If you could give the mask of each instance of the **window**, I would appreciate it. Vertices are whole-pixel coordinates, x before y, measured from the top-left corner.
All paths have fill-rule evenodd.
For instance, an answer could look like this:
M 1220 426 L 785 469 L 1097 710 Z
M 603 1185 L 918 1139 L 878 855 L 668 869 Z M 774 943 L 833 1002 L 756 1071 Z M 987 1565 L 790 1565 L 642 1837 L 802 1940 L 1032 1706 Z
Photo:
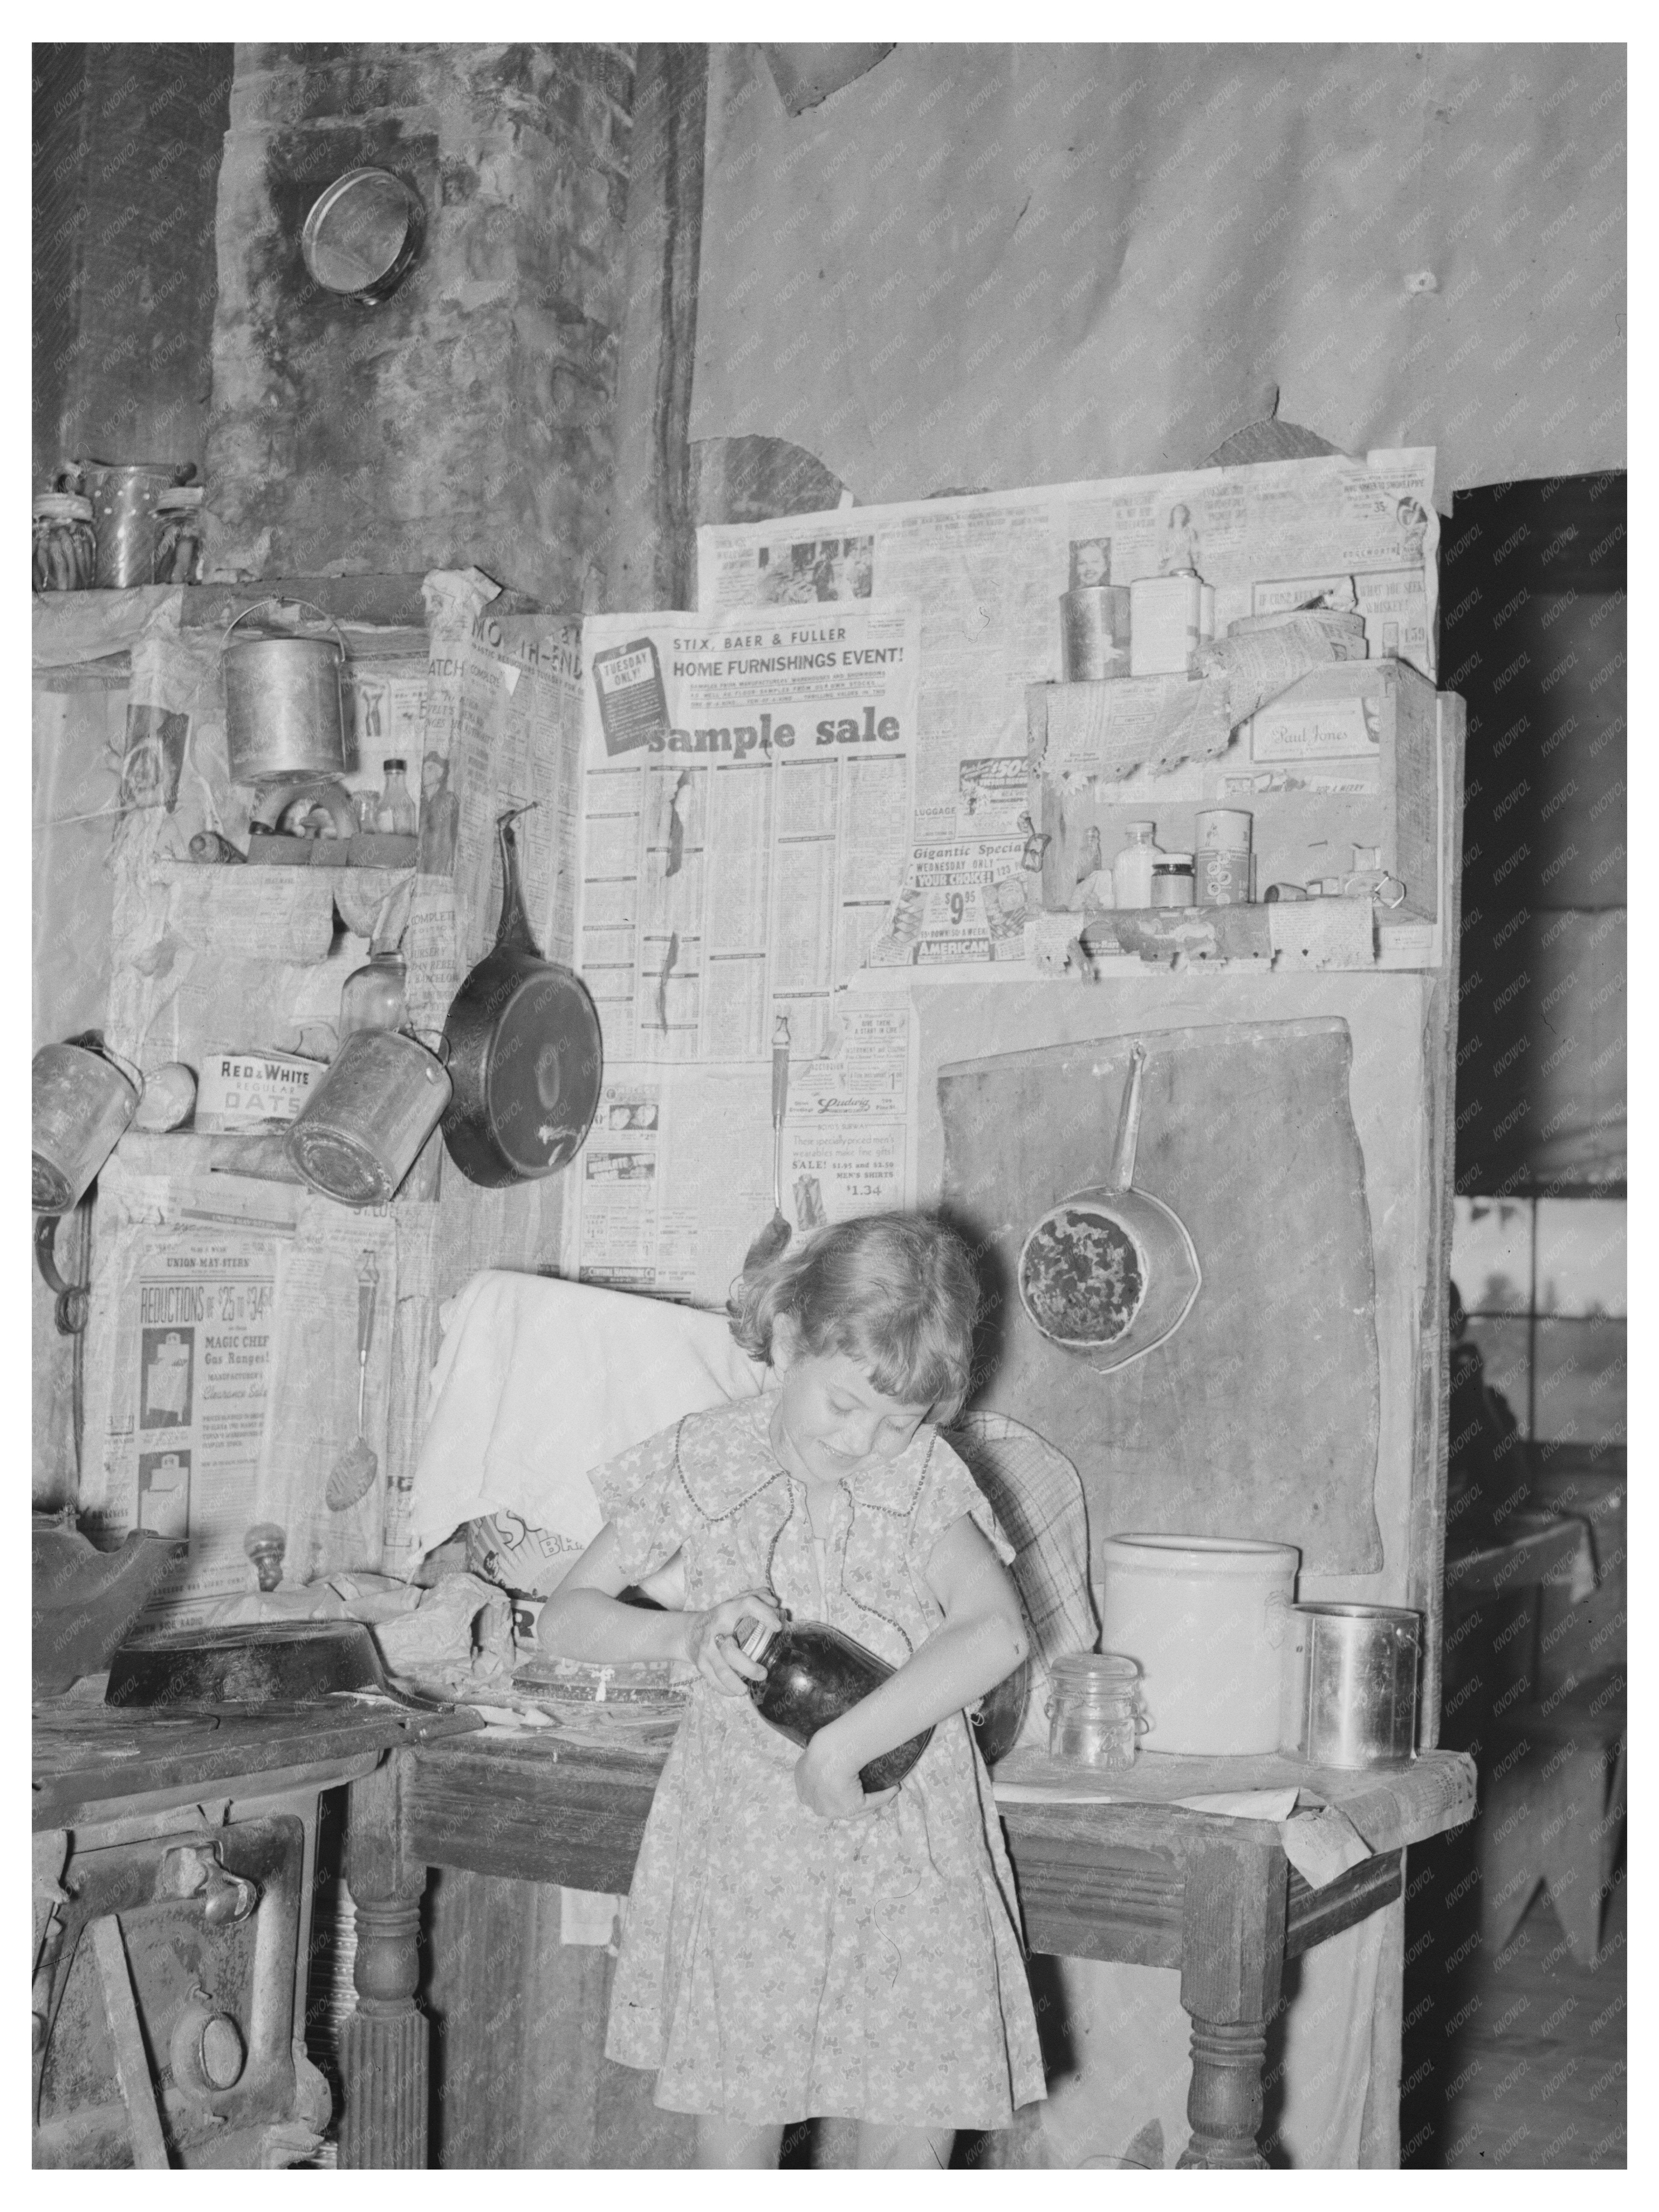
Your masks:
M 1455 1200 L 1452 1275 L 1468 1316 L 1468 1339 L 1482 1352 L 1486 1382 L 1506 1398 L 1525 1437 L 1540 1441 L 1624 1444 L 1626 1437 L 1626 1201 L 1599 1198 L 1474 1199 Z

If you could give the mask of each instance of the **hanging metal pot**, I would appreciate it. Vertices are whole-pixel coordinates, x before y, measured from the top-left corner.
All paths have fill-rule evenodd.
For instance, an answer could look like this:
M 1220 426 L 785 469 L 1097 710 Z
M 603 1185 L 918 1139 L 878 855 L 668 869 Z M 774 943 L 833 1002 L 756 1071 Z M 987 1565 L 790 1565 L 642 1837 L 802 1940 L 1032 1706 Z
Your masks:
M 1085 1358 L 1099 1372 L 1113 1371 L 1164 1342 L 1184 1321 L 1202 1287 L 1201 1271 L 1191 1237 L 1177 1215 L 1161 1200 L 1133 1187 L 1146 1048 L 1138 1042 L 1133 1048 L 1109 1181 L 1075 1194 L 1047 1211 L 1027 1234 L 1017 1273 L 1020 1298 L 1030 1322 L 1048 1341 Z
M 599 1100 L 603 1048 L 598 1016 L 585 987 L 569 969 L 542 957 L 530 927 L 522 890 L 513 823 L 526 808 L 502 812 L 496 825 L 504 890 L 495 946 L 470 973 L 451 1005 L 444 1024 L 454 1094 L 442 1124 L 445 1143 L 456 1164 L 471 1182 L 492 1188 L 548 1176 L 569 1163 L 584 1142 Z

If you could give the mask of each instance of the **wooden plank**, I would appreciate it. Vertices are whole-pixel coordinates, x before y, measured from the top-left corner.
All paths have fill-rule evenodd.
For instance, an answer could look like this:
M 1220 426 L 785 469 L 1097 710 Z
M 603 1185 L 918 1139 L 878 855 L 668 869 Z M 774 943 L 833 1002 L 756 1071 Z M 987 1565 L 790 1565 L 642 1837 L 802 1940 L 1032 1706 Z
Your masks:
M 311 600 L 339 623 L 406 632 L 404 638 L 375 641 L 375 652 L 423 653 L 427 640 L 422 573 L 282 576 L 253 583 L 212 583 L 184 587 L 181 628 L 223 629 L 240 614 L 270 598 Z M 490 605 L 496 614 L 544 612 L 541 601 L 521 592 L 506 589 Z
M 1438 694 L 1438 746 L 1444 777 L 1440 825 L 1444 884 L 1441 918 L 1442 963 L 1426 994 L 1424 1040 L 1425 1180 L 1428 1208 L 1428 1247 L 1418 1322 L 1407 1604 L 1425 1615 L 1418 1741 L 1425 1751 L 1437 1746 L 1441 1704 L 1449 1428 L 1448 1306 L 1455 1178 L 1455 1094 L 1462 890 L 1462 832 L 1465 769 L 1466 708 L 1461 696 Z
M 100 1978 L 106 2019 L 114 2054 L 117 2077 L 126 2109 L 134 2166 L 142 2170 L 169 2170 L 169 2162 L 118 1923 L 112 1915 L 104 1915 L 90 1922 L 88 1930 Z
M 1293 1867 L 1290 1869 L 1287 1888 L 1285 1956 L 1297 1956 L 1367 1917 L 1402 1894 L 1403 1852 L 1399 1850 L 1370 1857 L 1316 1892 Z
M 623 317 L 618 335 L 612 538 L 609 551 L 606 604 L 613 610 L 687 608 L 694 605 L 695 548 L 689 427 L 701 252 L 708 77 L 707 46 L 647 42 L 638 47 L 632 117 Z
M 64 1826 L 70 1808 L 234 1779 L 240 1782 L 301 1767 L 343 1763 L 409 1741 L 412 1732 L 468 1733 L 483 1725 L 475 1712 L 416 1717 L 384 1710 L 337 1712 L 325 1708 L 277 1718 L 236 1718 L 181 1733 L 145 1729 L 142 1717 L 104 1708 L 68 1707 L 76 1717 L 74 1734 L 54 1725 L 55 1707 L 46 1702 L 36 1707 L 33 1753 L 33 1826 Z
M 627 1891 L 655 1788 L 656 1773 L 635 1777 L 556 1761 L 521 1767 L 505 1786 L 467 1759 L 422 1759 L 413 1760 L 405 1797 L 410 1849 L 428 1863 L 466 1868 L 475 1872 L 606 1892 Z
M 1021 1846 L 1009 1839 L 1026 1944 L 1034 1952 L 1173 1968 L 1180 1966 L 1185 1878 L 1178 1851 L 1091 1846 L 1049 1839 Z

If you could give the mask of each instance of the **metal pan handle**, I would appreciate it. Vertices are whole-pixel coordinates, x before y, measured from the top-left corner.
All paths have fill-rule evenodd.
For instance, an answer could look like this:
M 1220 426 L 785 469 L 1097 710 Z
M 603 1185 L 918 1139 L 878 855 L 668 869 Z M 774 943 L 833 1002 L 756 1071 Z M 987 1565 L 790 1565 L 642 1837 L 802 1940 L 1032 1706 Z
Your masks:
M 1148 1057 L 1144 1044 L 1138 1040 L 1133 1047 L 1109 1178 L 1111 1189 L 1122 1193 L 1132 1188 L 1140 1117 L 1142 1075 Z

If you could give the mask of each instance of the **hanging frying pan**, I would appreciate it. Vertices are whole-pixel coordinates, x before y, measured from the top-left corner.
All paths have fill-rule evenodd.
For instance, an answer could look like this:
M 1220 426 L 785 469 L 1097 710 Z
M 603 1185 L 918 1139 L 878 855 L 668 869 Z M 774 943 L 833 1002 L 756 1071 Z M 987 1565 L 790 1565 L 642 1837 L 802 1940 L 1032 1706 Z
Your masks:
M 1048 1210 L 1029 1231 L 1021 1250 L 1018 1273 L 1020 1299 L 1031 1322 L 1048 1340 L 1086 1359 L 1097 1371 L 1109 1372 L 1142 1356 L 1170 1336 L 1187 1317 L 1201 1286 L 1202 1276 L 1193 1240 L 1177 1215 L 1163 1201 L 1133 1187 L 1146 1048 L 1138 1042 L 1133 1048 L 1108 1182 L 1080 1191 Z
M 486 1187 L 502 1187 L 548 1176 L 568 1164 L 584 1142 L 598 1104 L 603 1060 L 598 1014 L 583 985 L 569 969 L 541 956 L 530 927 L 522 891 L 513 823 L 520 808 L 504 811 L 496 823 L 503 883 L 501 916 L 495 947 L 469 974 L 451 1005 L 445 1023 L 453 1096 L 441 1125 L 451 1158 L 471 1181 Z

